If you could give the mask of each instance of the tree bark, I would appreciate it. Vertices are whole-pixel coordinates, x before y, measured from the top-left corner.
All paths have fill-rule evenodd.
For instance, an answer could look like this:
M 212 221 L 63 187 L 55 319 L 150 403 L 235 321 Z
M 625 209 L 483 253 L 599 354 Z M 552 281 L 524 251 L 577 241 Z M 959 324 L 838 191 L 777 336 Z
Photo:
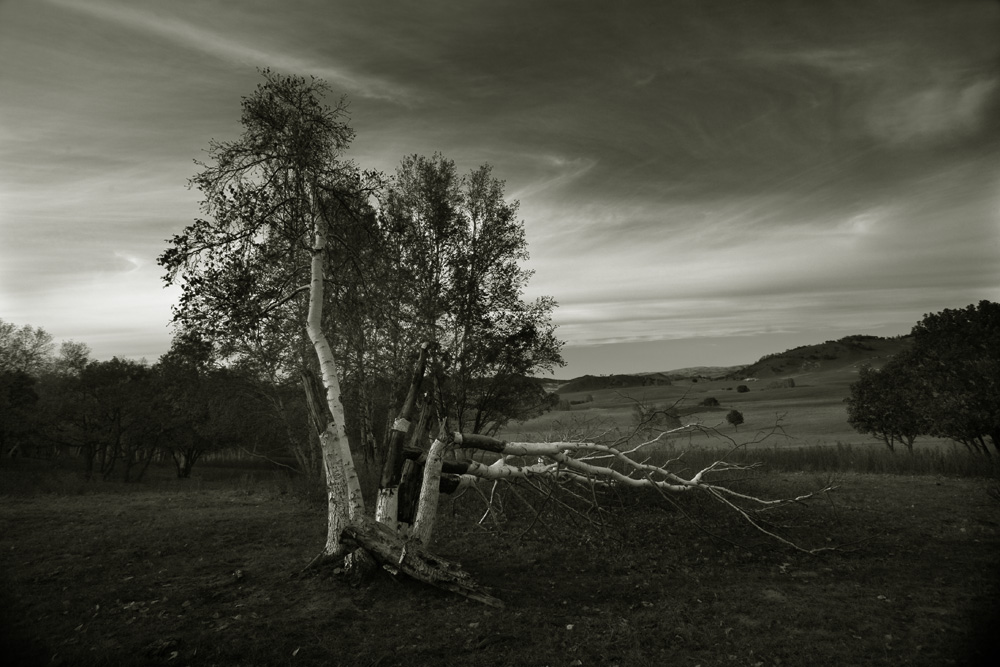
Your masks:
M 340 541 L 340 536 L 344 528 L 353 521 L 364 521 L 364 501 L 346 434 L 344 413 L 335 357 L 322 328 L 322 318 L 324 283 L 323 255 L 327 242 L 321 222 L 315 225 L 315 237 L 311 265 L 309 301 L 306 330 L 319 362 L 321 378 L 325 391 L 325 404 L 330 417 L 319 436 L 323 455 L 328 505 L 328 531 L 324 555 L 339 556 L 346 553 L 346 548 Z
M 447 431 L 447 422 L 441 425 L 441 432 L 432 444 L 428 453 L 424 469 L 420 494 L 412 534 L 413 539 L 425 545 L 429 544 L 436 517 L 440 495 L 441 474 L 445 455 L 450 451 L 454 441 L 453 435 Z

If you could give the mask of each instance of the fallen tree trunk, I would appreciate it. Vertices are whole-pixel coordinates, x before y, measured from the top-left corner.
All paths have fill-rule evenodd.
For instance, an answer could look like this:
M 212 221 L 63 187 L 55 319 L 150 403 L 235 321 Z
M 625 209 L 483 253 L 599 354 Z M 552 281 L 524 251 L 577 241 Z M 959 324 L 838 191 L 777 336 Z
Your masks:
M 380 523 L 367 521 L 348 525 L 340 535 L 340 542 L 347 547 L 363 549 L 388 571 L 394 574 L 401 573 L 436 587 L 500 609 L 505 605 L 484 587 L 478 584 L 460 565 L 431 554 L 418 542 L 398 537 L 392 530 Z

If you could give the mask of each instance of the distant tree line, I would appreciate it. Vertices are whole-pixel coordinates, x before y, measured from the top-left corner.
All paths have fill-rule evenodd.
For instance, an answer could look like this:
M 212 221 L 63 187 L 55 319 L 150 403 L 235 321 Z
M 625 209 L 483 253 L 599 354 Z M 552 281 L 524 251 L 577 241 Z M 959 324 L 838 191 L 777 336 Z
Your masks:
M 883 441 L 891 451 L 900 443 L 911 451 L 916 438 L 922 436 L 949 438 L 985 455 L 1000 454 L 1000 304 L 984 300 L 962 309 L 947 309 L 924 317 L 912 330 L 913 346 L 894 356 L 879 370 L 863 365 L 847 399 L 848 422 L 859 432 L 872 435 Z
M 278 452 L 287 455 L 307 433 L 298 391 L 270 383 L 244 369 L 220 365 L 209 345 L 191 336 L 176 337 L 170 350 L 154 364 L 116 357 L 107 361 L 94 360 L 87 345 L 69 340 L 56 347 L 51 335 L 40 327 L 18 326 L 0 320 L 0 457 L 50 457 L 68 455 L 78 459 L 86 479 L 119 479 L 127 482 L 140 480 L 153 460 L 173 461 L 179 478 L 189 477 L 194 464 L 206 453 L 251 451 L 267 457 Z

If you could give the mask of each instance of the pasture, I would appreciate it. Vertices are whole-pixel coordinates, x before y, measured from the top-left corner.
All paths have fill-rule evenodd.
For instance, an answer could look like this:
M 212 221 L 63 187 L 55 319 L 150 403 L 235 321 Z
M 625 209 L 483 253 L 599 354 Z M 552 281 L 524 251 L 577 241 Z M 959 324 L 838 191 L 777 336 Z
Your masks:
M 856 379 L 859 362 L 818 363 L 816 369 L 784 375 L 794 381 L 795 387 L 769 388 L 776 378 L 766 378 L 758 381 L 690 379 L 675 381 L 669 386 L 634 387 L 562 393 L 563 408 L 524 422 L 510 424 L 500 436 L 510 440 L 555 439 L 578 433 L 591 434 L 610 430 L 625 434 L 633 424 L 633 409 L 637 402 L 658 407 L 677 407 L 683 423 L 698 422 L 740 442 L 752 440 L 755 433 L 770 431 L 779 420 L 786 435 L 770 437 L 762 444 L 771 447 L 847 444 L 885 447 L 875 438 L 857 433 L 848 423 L 844 399 L 849 396 L 849 386 Z M 675 438 L 676 444 L 722 447 L 720 440 L 686 436 Z M 927 437 L 916 440 L 915 448 L 951 447 L 951 442 Z M 734 408 L 743 414 L 745 421 L 737 430 L 725 422 L 726 413 Z M 709 396 L 719 400 L 719 407 L 709 408 L 698 405 Z M 737 391 L 738 385 L 744 385 L 750 390 L 744 393 Z
M 171 480 L 167 469 L 156 470 L 144 484 L 82 483 L 76 475 L 38 462 L 5 460 L 0 468 L 0 652 L 16 665 L 614 665 L 790 666 L 797 665 L 986 665 L 994 654 L 1000 544 L 1000 505 L 980 477 L 839 473 L 837 490 L 828 496 L 767 515 L 804 546 L 840 546 L 835 550 L 811 556 L 770 541 L 706 498 L 693 497 L 675 505 L 652 493 L 633 493 L 607 498 L 606 511 L 591 522 L 540 502 L 538 519 L 520 503 L 510 502 L 499 524 L 476 524 L 484 505 L 474 493 L 446 502 L 434 550 L 461 563 L 506 602 L 506 609 L 494 609 L 383 573 L 360 585 L 333 571 L 296 576 L 324 542 L 324 504 L 281 472 L 202 467 L 191 480 Z M 741 488 L 764 495 L 787 496 L 815 489 L 830 481 L 827 473 L 772 473 L 743 480 Z

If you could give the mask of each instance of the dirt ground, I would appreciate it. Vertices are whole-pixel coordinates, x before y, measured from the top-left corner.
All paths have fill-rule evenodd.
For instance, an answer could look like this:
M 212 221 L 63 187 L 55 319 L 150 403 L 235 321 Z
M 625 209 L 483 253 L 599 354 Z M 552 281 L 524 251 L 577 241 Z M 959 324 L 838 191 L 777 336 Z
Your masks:
M 187 488 L 183 484 L 83 489 L 84 493 L 23 493 L 0 495 L 0 646 L 12 665 L 692 665 L 762 666 L 825 665 L 986 665 L 995 656 L 1000 545 L 1000 505 L 985 493 L 982 481 L 934 477 L 847 475 L 829 497 L 780 511 L 769 521 L 806 546 L 841 546 L 820 555 L 806 555 L 765 538 L 707 499 L 686 500 L 682 512 L 656 495 L 636 494 L 613 502 L 600 524 L 589 523 L 550 504 L 538 518 L 512 496 L 501 525 L 476 523 L 483 506 L 472 494 L 444 505 L 434 551 L 458 561 L 507 604 L 497 610 L 384 572 L 360 585 L 329 569 L 296 577 L 324 542 L 323 505 L 262 480 Z M 755 490 L 772 494 L 796 493 L 826 482 L 809 475 L 784 474 L 758 482 Z M 9 483 L 17 471 L 4 470 L 0 483 Z

